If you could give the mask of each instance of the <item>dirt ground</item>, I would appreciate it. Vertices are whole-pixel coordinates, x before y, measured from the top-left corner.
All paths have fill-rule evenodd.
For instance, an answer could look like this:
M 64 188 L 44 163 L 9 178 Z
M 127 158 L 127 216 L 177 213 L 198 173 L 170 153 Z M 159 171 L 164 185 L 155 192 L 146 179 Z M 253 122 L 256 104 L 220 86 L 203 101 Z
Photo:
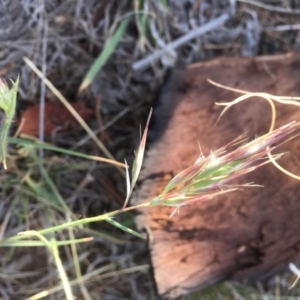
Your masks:
M 11 131 L 11 136 L 21 132 L 33 135 L 62 148 L 95 156 L 104 156 L 103 152 L 80 125 L 76 123 L 60 105 L 56 96 L 23 60 L 27 56 L 44 75 L 75 108 L 86 121 L 90 127 L 114 158 L 122 163 L 126 159 L 131 166 L 140 137 L 140 126 L 144 127 L 150 107 L 155 105 L 155 101 L 166 76 L 174 67 L 210 59 L 220 55 L 233 56 L 252 56 L 277 54 L 300 49 L 300 1 L 204 0 L 135 0 L 129 1 L 107 0 L 70 0 L 62 1 L 18 0 L 14 1 L 2 0 L 0 6 L 0 76 L 7 80 L 20 78 L 16 118 Z M 19 149 L 11 143 L 8 172 L 1 169 L 0 240 L 26 230 L 37 230 L 60 224 L 68 217 L 39 194 L 37 187 L 45 188 L 43 193 L 49 192 L 45 182 L 53 182 L 52 188 L 61 196 L 76 218 L 90 217 L 121 208 L 126 197 L 126 184 L 124 176 L 115 166 L 45 150 L 42 154 L 23 145 Z M 146 242 L 103 222 L 96 222 L 86 227 L 54 234 L 56 239 L 64 239 L 94 237 L 93 241 L 79 244 L 75 251 L 68 246 L 59 247 L 59 254 L 72 286 L 73 293 L 76 299 L 157 299 Z M 53 259 L 46 247 L 1 247 L 0 299 L 66 299 Z M 181 299 L 281 299 L 283 289 L 286 296 L 296 295 L 297 287 L 289 293 L 287 289 L 295 278 L 294 274 L 288 273 L 263 282 L 258 282 L 255 286 L 232 282 L 213 286 L 197 294 Z M 127 17 L 131 18 L 125 32 L 112 53 L 87 89 L 79 91 L 83 79 L 122 21 Z M 39 113 L 37 108 L 46 102 L 44 119 L 51 124 L 44 131 L 39 133 Z M 117 221 L 134 229 L 134 212 L 118 216 Z M 192 30 L 208 25 L 207 30 L 192 38 L 188 38 Z M 39 168 L 41 160 L 48 176 L 43 176 Z M 26 120 L 22 123 L 26 111 L 33 108 Z M 80 272 L 85 289 L 77 281 Z M 74 260 L 74 254 L 80 267 L 79 274 Z M 173 44 L 184 37 L 177 47 Z M 31 127 L 33 131 L 23 130 L 27 126 Z M 153 54 L 157 54 L 156 60 L 151 59 Z M 217 23 L 220 18 L 224 18 L 224 22 Z

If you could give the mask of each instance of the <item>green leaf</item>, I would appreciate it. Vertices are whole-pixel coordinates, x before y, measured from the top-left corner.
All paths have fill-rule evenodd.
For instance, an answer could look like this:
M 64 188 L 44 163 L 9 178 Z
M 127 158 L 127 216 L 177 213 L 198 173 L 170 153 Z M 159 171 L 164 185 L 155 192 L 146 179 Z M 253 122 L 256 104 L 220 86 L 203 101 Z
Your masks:
M 26 176 L 24 180 L 32 190 L 38 197 L 43 199 L 51 205 L 56 206 L 60 208 L 62 208 L 64 207 L 61 202 L 53 193 L 48 191 L 48 189 L 43 185 L 45 184 L 41 183 L 35 182 L 29 175 L 27 176 Z
M 124 226 L 116 221 L 109 217 L 108 217 L 104 220 L 106 221 L 112 225 L 128 233 L 136 236 L 140 238 L 144 239 L 145 237 L 137 232 L 129 228 Z
M 117 45 L 122 37 L 128 25 L 130 18 L 131 17 L 126 17 L 121 23 L 113 36 L 107 40 L 105 45 L 102 51 L 87 73 L 81 85 L 80 86 L 79 91 L 82 91 L 88 87 L 91 83 L 96 75 L 107 61 L 115 49 Z

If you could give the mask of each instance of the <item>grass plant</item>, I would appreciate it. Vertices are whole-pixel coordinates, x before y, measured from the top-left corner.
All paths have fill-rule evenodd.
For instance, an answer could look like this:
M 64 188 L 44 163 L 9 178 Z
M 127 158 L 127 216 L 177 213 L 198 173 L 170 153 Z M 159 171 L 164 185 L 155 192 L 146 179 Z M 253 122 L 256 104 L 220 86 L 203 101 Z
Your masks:
M 7 171 L 1 173 L 0 212 L 2 222 L 0 230 L 1 263 L 0 278 L 0 293 L 4 300 L 11 296 L 20 299 L 72 299 L 79 294 L 84 299 L 96 299 L 91 287 L 94 282 L 96 293 L 106 284 L 116 285 L 116 281 L 121 281 L 123 275 L 148 273 L 149 266 L 129 263 L 128 254 L 120 253 L 120 249 L 128 247 L 126 241 L 133 235 L 143 237 L 124 221 L 116 217 L 137 208 L 126 207 L 140 170 L 145 144 L 145 133 L 136 157 L 130 181 L 127 163 L 116 161 L 89 126 L 78 117 L 66 99 L 29 58 L 24 60 L 31 67 L 22 66 L 21 58 L 27 55 L 39 63 L 38 51 L 40 42 L 48 46 L 47 70 L 51 73 L 59 73 L 57 81 L 77 88 L 76 76 L 84 78 L 79 90 L 85 90 L 100 73 L 110 84 L 106 89 L 112 90 L 110 101 L 121 97 L 127 100 L 125 112 L 130 111 L 131 98 L 143 99 L 149 90 L 140 88 L 150 79 L 159 84 L 165 65 L 161 59 L 147 63 L 151 68 L 144 73 L 139 71 L 138 80 L 131 73 L 131 63 L 160 51 L 162 45 L 167 46 L 179 37 L 188 35 L 192 28 L 203 23 L 206 18 L 206 9 L 197 10 L 198 1 L 189 11 L 190 17 L 185 21 L 186 7 L 177 15 L 171 13 L 166 0 L 154 1 L 136 0 L 131 2 L 123 1 L 90 1 L 83 4 L 79 1 L 34 4 L 24 0 L 24 7 L 17 1 L 4 2 L 3 8 L 12 15 L 1 14 L 1 21 L 20 24 L 21 29 L 19 35 L 14 25 L 6 30 L 2 57 L 8 56 L 1 62 L 1 69 L 7 71 L 8 78 L 20 73 L 20 84 L 19 95 L 23 100 L 36 99 L 38 83 L 31 71 L 35 72 L 54 95 L 65 104 L 106 157 L 86 154 L 33 140 L 8 137 L 15 109 L 18 80 L 10 88 L 4 82 L 0 83 L 2 90 L 0 106 L 5 116 L 0 138 L 1 159 Z M 244 188 L 227 185 L 233 177 L 255 169 L 262 163 L 255 160 L 262 156 L 266 164 L 271 151 L 261 148 L 258 154 L 241 155 L 257 144 L 248 144 L 229 152 L 232 143 L 204 158 L 200 156 L 195 164 L 171 180 L 159 196 L 141 206 L 170 205 L 176 210 L 195 201 L 206 201 L 223 192 L 231 192 Z M 114 210 L 100 216 L 86 218 L 84 208 L 78 213 L 73 211 L 74 203 L 84 202 L 88 198 L 94 199 L 87 187 L 93 180 L 91 171 L 98 162 L 107 169 L 112 163 L 126 176 L 127 194 L 123 209 Z M 184 63 L 190 63 L 204 53 L 204 48 L 213 46 L 210 41 L 216 41 L 216 47 L 226 49 L 228 40 L 235 44 L 240 35 L 247 37 L 247 26 L 241 21 L 237 27 L 238 37 L 230 27 L 223 26 L 223 34 L 214 29 L 201 43 L 199 37 L 185 41 L 177 51 L 179 60 Z M 246 299 L 247 292 L 241 290 L 245 287 L 225 283 L 196 294 L 190 299 L 217 299 Z M 269 141 L 264 146 L 271 145 L 274 140 L 298 128 L 298 123 L 288 125 L 283 129 L 264 138 Z M 213 15 L 224 15 L 234 7 L 208 5 Z M 125 74 L 104 70 L 113 54 L 114 68 L 125 69 Z M 37 150 L 42 148 L 52 154 L 40 161 Z M 130 18 L 138 33 L 132 35 L 127 29 Z M 103 23 L 94 21 L 102 7 L 104 11 Z M 50 25 L 47 39 L 41 36 L 46 22 Z M 80 42 L 86 39 L 91 51 L 86 51 Z M 89 166 L 80 169 L 81 159 L 88 160 Z M 137 291 L 136 283 L 139 277 L 136 281 L 129 279 L 132 290 Z M 81 172 L 83 179 L 77 187 L 77 171 Z M 263 300 L 276 298 L 261 292 Z M 31 263 L 38 270 L 23 269 Z M 99 55 L 92 64 L 94 48 Z M 62 185 L 57 178 L 61 176 L 67 176 Z M 101 220 L 104 227 L 92 227 Z M 250 295 L 257 299 L 257 291 L 251 291 Z M 100 193 L 94 202 L 106 202 L 100 200 Z M 81 70 L 90 69 L 84 76 Z M 123 9 L 129 3 L 129 12 Z M 244 7 L 241 15 L 236 14 L 237 19 L 244 14 Z M 264 139 L 258 139 L 256 143 L 263 143 Z M 127 49 L 137 49 L 133 54 Z M 29 258 L 25 249 L 30 249 Z M 118 234 L 120 228 L 125 235 Z M 291 39 L 290 35 L 286 35 L 285 39 Z M 231 152 L 233 160 L 228 160 Z M 111 225 L 118 229 L 114 232 Z M 9 31 L 13 36 L 10 41 Z M 99 86 L 100 93 L 104 87 Z M 162 58 L 163 50 L 158 57 Z
M 17 79 L 14 83 L 12 80 L 12 88 L 9 88 L 6 82 L 2 80 L 0 80 L 0 107 L 3 111 L 5 115 L 3 123 L 1 127 L 0 144 L 0 154 L 3 165 L 5 169 L 7 169 L 6 158 L 6 152 L 7 140 L 10 126 L 12 122 L 14 115 L 15 115 L 16 103 L 17 92 L 19 79 Z
M 115 220 L 114 216 L 142 207 L 150 207 L 160 205 L 173 206 L 175 213 L 181 206 L 190 205 L 196 202 L 208 201 L 221 194 L 237 191 L 243 187 L 253 186 L 252 182 L 241 186 L 230 185 L 230 181 L 249 172 L 254 171 L 259 167 L 271 161 L 268 157 L 269 153 L 276 148 L 275 144 L 290 138 L 291 134 L 300 128 L 300 122 L 293 122 L 272 131 L 247 143 L 244 135 L 205 157 L 201 154 L 193 165 L 181 172 L 168 182 L 161 194 L 150 201 L 136 206 L 126 207 L 139 175 L 141 169 L 146 143 L 147 132 L 151 115 L 150 113 L 133 165 L 131 179 L 128 170 L 127 162 L 126 167 L 127 195 L 123 208 L 92 217 L 78 219 L 67 205 L 49 174 L 49 169 L 47 170 L 39 159 L 36 151 L 39 146 L 46 149 L 63 152 L 69 155 L 74 155 L 74 151 L 67 151 L 51 145 L 16 139 L 10 139 L 10 141 L 22 147 L 29 163 L 23 176 L 22 181 L 26 184 L 26 188 L 22 188 L 22 195 L 32 196 L 39 202 L 45 206 L 43 229 L 35 229 L 21 230 L 15 235 L 3 238 L 0 242 L 0 247 L 7 247 L 14 249 L 21 247 L 44 247 L 52 257 L 57 270 L 66 299 L 70 300 L 74 298 L 72 291 L 73 282 L 68 277 L 60 256 L 59 247 L 70 247 L 70 256 L 74 266 L 76 281 L 85 299 L 92 299 L 85 285 L 79 262 L 77 247 L 82 243 L 86 243 L 94 239 L 93 237 L 75 238 L 75 232 L 95 222 L 105 221 L 114 226 L 130 234 L 143 238 L 142 235 Z M 17 86 L 14 82 L 12 90 L 8 89 L 7 85 L 2 85 L 2 103 L 9 103 L 13 107 L 17 106 L 10 101 L 16 101 L 16 90 Z M 47 295 L 49 291 L 34 295 L 27 299 L 39 299 Z M 7 109 L 9 118 L 5 125 L 9 128 L 14 111 Z M 20 213 L 20 226 L 22 223 L 22 215 L 28 215 L 26 202 L 24 206 L 25 211 Z M 282 154 L 277 154 L 272 160 L 278 160 Z M 6 148 L 7 130 L 3 142 Z M 75 153 L 75 155 L 87 158 L 91 157 Z M 2 155 L 2 161 L 6 161 L 6 156 Z

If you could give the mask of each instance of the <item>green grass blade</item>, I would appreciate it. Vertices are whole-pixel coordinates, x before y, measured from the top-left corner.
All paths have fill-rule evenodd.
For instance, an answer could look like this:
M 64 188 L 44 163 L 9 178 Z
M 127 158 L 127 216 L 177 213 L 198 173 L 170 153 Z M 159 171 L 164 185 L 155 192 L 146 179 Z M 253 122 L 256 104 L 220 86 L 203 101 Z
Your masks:
M 167 0 L 161 0 L 159 1 L 162 6 L 166 9 L 168 9 L 168 5 Z
M 43 199 L 53 207 L 54 206 L 55 207 L 64 208 L 63 204 L 61 203 L 60 199 L 59 199 L 53 195 L 53 193 L 48 191 L 43 182 L 37 182 L 33 180 L 30 176 L 26 176 L 24 179 L 24 180 L 31 189 L 36 195 L 38 197 Z
M 109 217 L 104 220 L 106 221 L 112 225 L 128 233 L 138 237 L 144 239 L 145 237 L 137 232 L 129 228 L 124 226 L 111 218 L 110 219 Z
M 40 161 L 39 166 L 40 164 L 40 170 L 45 180 L 45 182 L 50 190 L 52 191 L 50 192 L 54 199 L 57 199 L 58 203 L 60 204 L 62 208 L 64 208 L 67 213 L 68 210 L 71 214 L 69 207 L 66 204 L 63 198 L 58 190 L 56 186 L 52 180 L 44 167 Z
M 3 247 L 44 247 L 45 245 L 45 243 L 41 241 L 33 240 L 22 240 L 12 239 L 8 238 L 0 242 L 0 246 Z M 74 244 L 83 243 L 89 242 L 93 240 L 92 236 L 88 238 L 84 238 L 71 240 L 62 241 L 58 241 L 56 242 L 57 246 L 66 246 Z
M 116 31 L 112 37 L 108 39 L 102 51 L 85 76 L 81 85 L 80 86 L 79 91 L 82 91 L 88 87 L 91 83 L 96 75 L 102 67 L 107 61 L 115 49 L 117 45 L 122 37 L 128 25 L 130 18 L 131 17 L 126 17 L 121 23 Z
M 53 256 L 56 267 L 61 280 L 61 282 L 64 288 L 65 295 L 67 300 L 73 300 L 74 298 L 73 296 L 71 287 L 69 283 L 69 280 L 65 271 L 64 268 L 63 264 L 60 257 L 57 242 L 53 237 L 50 241 L 38 232 L 33 230 L 32 231 L 28 231 L 20 233 L 19 232 L 19 236 L 30 237 L 35 237 L 39 239 L 49 251 Z
M 8 142 L 11 144 L 16 144 L 34 146 L 32 147 L 40 148 L 66 154 L 91 160 L 99 161 L 108 163 L 112 163 L 121 167 L 125 168 L 126 166 L 125 164 L 108 159 L 96 156 L 87 155 L 82 153 L 73 151 L 71 150 L 65 149 L 46 143 L 41 143 L 28 140 L 27 139 L 13 138 L 9 137 L 11 138 L 8 138 Z

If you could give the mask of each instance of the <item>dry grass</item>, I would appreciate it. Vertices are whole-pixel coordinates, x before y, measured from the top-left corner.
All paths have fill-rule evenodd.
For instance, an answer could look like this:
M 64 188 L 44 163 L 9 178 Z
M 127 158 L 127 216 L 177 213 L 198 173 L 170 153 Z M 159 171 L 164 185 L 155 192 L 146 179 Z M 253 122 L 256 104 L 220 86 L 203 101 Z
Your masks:
M 200 1 L 170 0 L 167 8 L 164 1 L 71 0 L 61 1 L 18 0 L 14 1 L 3 0 L 0 4 L 0 75 L 6 79 L 20 77 L 20 85 L 18 99 L 18 114 L 29 104 L 55 100 L 54 96 L 23 61 L 24 56 L 29 57 L 35 64 L 69 101 L 81 101 L 95 111 L 95 117 L 89 121 L 89 125 L 117 160 L 122 162 L 125 156 L 131 164 L 133 157 L 133 150 L 138 143 L 140 123 L 145 123 L 153 97 L 159 88 L 169 67 L 177 64 L 181 65 L 223 54 L 230 55 L 250 55 L 278 53 L 299 47 L 299 35 L 296 29 L 281 26 L 297 24 L 298 15 L 274 12 L 268 7 L 260 7 L 251 1 Z M 68 219 L 95 215 L 122 207 L 126 192 L 124 177 L 111 165 L 88 161 L 65 154 L 55 154 L 49 151 L 43 153 L 43 173 L 38 152 L 27 144 L 19 148 L 11 146 L 8 162 L 8 171 L 1 171 L 0 238 L 11 236 L 21 231 L 39 229 L 63 223 Z M 82 228 L 49 236 L 48 239 L 65 240 L 94 237 L 93 241 L 77 244 L 76 248 L 69 246 L 59 247 L 59 253 L 71 284 L 76 299 L 156 299 L 155 291 L 149 268 L 149 260 L 145 242 L 122 232 L 107 223 L 97 223 L 87 228 Z M 45 247 L 1 248 L 0 299 L 37 299 L 32 295 L 40 295 L 48 299 L 64 299 L 64 294 L 53 258 Z M 288 274 L 250 288 L 229 283 L 222 286 L 227 292 L 219 292 L 218 288 L 204 291 L 206 299 L 272 299 L 296 293 L 287 289 L 292 275 Z M 97 75 L 89 89 L 79 94 L 78 89 L 86 73 L 118 26 L 118 22 L 128 14 L 132 16 L 130 24 L 112 56 Z M 70 132 L 58 132 L 53 139 L 56 145 L 93 155 L 104 155 L 82 129 Z M 171 47 L 145 68 L 131 69 L 134 64 L 185 36 L 192 30 L 225 15 L 229 18 L 225 25 L 211 28 L 205 33 L 196 38 L 184 41 L 179 48 Z M 300 7 L 292 6 L 286 1 L 270 1 L 266 4 L 297 12 Z M 126 214 L 117 219 L 133 228 L 133 215 Z M 75 279 L 82 278 L 83 285 Z

